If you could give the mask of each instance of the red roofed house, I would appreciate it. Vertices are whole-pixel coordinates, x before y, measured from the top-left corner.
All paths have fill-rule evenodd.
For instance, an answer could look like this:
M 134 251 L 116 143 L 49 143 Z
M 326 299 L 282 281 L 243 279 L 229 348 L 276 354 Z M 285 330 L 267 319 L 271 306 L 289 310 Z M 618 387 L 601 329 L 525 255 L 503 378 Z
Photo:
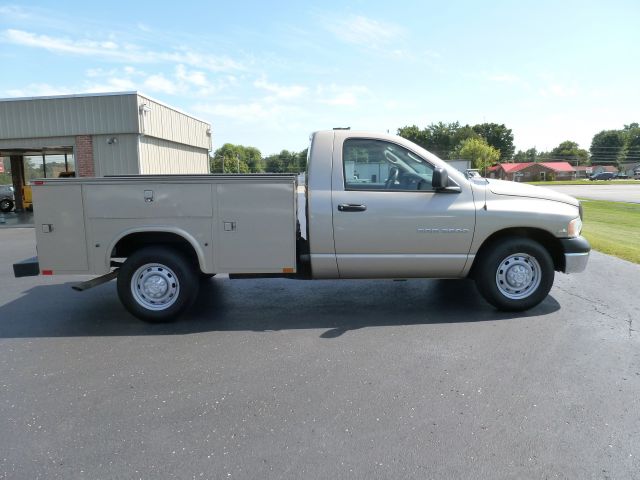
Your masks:
M 529 182 L 530 181 L 561 180 L 569 180 L 575 178 L 576 172 L 573 166 L 567 162 L 526 162 L 524 163 L 505 163 L 499 164 L 489 169 L 489 178 L 497 178 L 505 180 Z

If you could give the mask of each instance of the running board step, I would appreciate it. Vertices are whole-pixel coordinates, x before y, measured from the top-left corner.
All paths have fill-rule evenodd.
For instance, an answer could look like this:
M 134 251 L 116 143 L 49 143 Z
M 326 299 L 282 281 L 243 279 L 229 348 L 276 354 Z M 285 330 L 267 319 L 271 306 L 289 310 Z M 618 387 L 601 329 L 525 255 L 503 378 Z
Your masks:
M 73 285 L 71 288 L 77 291 L 84 291 L 110 281 L 116 278 L 118 274 L 119 269 L 115 269 L 115 270 L 109 273 L 99 277 L 80 283 Z

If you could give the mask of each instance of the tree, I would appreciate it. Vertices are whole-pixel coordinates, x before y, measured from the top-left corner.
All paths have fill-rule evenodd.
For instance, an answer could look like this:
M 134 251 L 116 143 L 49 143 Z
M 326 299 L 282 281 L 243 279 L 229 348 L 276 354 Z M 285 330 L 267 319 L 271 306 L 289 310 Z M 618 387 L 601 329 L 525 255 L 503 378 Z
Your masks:
M 277 173 L 282 173 L 286 171 L 286 166 L 284 162 L 281 158 L 279 154 L 274 154 L 269 156 L 264 159 L 266 167 L 266 172 Z
M 212 173 L 222 173 L 224 165 L 224 173 L 257 173 L 264 172 L 264 162 L 260 151 L 254 147 L 248 147 L 226 143 L 214 152 L 214 156 L 210 160 Z
M 585 149 L 580 149 L 578 143 L 568 140 L 561 143 L 551 151 L 551 157 L 555 160 L 559 160 L 566 161 L 576 166 L 579 165 L 587 165 L 589 160 L 589 154 Z
M 245 160 L 246 156 L 245 147 L 240 145 L 234 145 L 229 143 L 228 142 L 214 152 L 214 156 L 211 160 L 211 171 L 214 173 L 250 173 L 251 171 Z
M 426 149 L 429 142 L 429 133 L 428 129 L 421 130 L 417 125 L 402 127 L 398 129 L 397 134 L 398 135 Z
M 529 149 L 525 151 L 519 150 L 513 157 L 513 161 L 516 163 L 521 163 L 534 162 L 538 161 L 538 153 L 535 147 Z
M 264 162 L 266 166 L 266 171 L 274 173 L 300 173 L 306 170 L 308 148 L 300 152 L 293 152 L 286 150 L 282 150 L 280 153 L 271 155 L 265 158 Z
M 249 168 L 252 173 L 260 173 L 265 171 L 263 159 L 261 153 L 257 148 L 253 147 L 243 147 L 245 151 L 241 155 L 241 159 L 247 164 Z
M 501 152 L 492 146 L 490 146 L 484 138 L 470 138 L 463 141 L 457 151 L 458 158 L 471 160 L 473 167 L 482 171 L 484 176 L 486 173 L 486 169 L 499 161 Z
M 459 122 L 447 123 L 439 122 L 433 123 L 421 130 L 416 125 L 399 128 L 397 134 L 423 147 L 441 158 L 451 158 L 457 146 L 466 139 L 478 136 L 469 125 L 461 126 Z
M 625 146 L 625 136 L 621 130 L 603 130 L 593 137 L 590 149 L 591 159 L 592 164 L 617 164 L 623 159 Z
M 640 128 L 637 123 L 634 123 L 629 126 L 625 125 L 625 150 L 624 159 L 626 163 L 640 163 Z
M 487 144 L 499 150 L 500 152 L 500 161 L 503 162 L 509 161 L 513 156 L 515 149 L 513 143 L 514 137 L 511 129 L 508 129 L 504 124 L 488 123 L 473 125 L 473 131 L 486 140 Z
M 300 170 L 299 169 L 299 173 L 307 170 L 307 166 L 308 148 L 305 148 L 304 150 L 298 153 L 297 165 Z
M 536 162 L 549 162 L 553 160 L 553 157 L 551 152 L 547 152 L 541 151 L 543 152 L 538 152 L 536 158 Z

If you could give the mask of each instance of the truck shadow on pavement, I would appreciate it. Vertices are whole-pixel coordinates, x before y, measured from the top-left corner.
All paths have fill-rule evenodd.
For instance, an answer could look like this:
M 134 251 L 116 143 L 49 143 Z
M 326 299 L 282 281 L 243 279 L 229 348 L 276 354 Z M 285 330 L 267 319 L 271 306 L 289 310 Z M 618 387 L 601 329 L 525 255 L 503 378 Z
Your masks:
M 246 331 L 265 332 L 296 329 L 325 329 L 320 338 L 330 339 L 361 328 L 372 327 L 491 321 L 547 315 L 560 309 L 558 302 L 551 296 L 535 308 L 526 312 L 499 312 L 481 298 L 470 280 L 419 280 L 401 281 L 379 280 L 348 280 L 304 281 L 281 279 L 249 280 L 231 280 L 224 278 L 215 278 L 202 283 L 199 296 L 192 308 L 180 319 L 173 323 L 151 324 L 143 322 L 130 315 L 118 301 L 114 282 L 79 294 L 71 290 L 72 283 L 36 286 L 24 292 L 20 298 L 0 306 L 0 338 L 165 335 L 180 335 L 213 331 Z

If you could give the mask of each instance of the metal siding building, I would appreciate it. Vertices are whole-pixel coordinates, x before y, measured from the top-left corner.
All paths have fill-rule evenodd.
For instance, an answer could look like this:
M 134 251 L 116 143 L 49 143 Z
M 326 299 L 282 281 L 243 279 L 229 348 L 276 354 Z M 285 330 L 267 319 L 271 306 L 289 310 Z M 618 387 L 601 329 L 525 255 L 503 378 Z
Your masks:
M 65 148 L 72 148 L 77 157 L 78 136 L 92 136 L 93 173 L 97 176 L 124 174 L 203 173 L 209 173 L 209 151 L 211 147 L 211 128 L 209 124 L 136 92 L 9 99 L 0 100 L 0 151 L 25 150 L 29 151 Z

